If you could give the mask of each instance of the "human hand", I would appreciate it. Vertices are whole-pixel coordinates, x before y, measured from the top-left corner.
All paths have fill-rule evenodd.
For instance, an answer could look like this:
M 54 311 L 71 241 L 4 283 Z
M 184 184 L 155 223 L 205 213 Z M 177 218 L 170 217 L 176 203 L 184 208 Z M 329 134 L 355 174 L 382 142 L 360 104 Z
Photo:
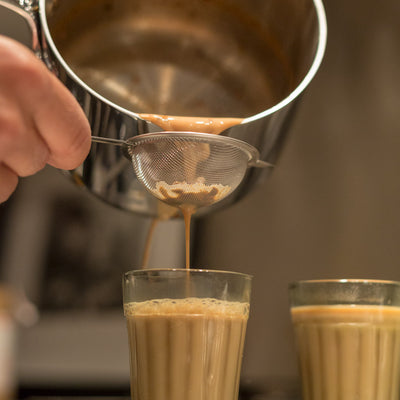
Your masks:
M 67 170 L 75 168 L 83 162 L 89 152 L 91 143 L 90 134 L 90 127 L 83 111 L 71 93 L 66 88 L 28 48 L 8 38 L 0 36 L 0 203 L 7 200 L 18 184 L 18 177 L 26 177 L 39 171 L 47 164 L 58 168 Z

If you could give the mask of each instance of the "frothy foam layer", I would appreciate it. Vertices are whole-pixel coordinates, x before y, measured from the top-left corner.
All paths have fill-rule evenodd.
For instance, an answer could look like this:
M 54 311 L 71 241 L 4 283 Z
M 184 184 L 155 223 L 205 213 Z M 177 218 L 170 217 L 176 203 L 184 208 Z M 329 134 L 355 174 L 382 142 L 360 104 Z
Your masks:
M 225 316 L 247 318 L 249 313 L 249 303 L 245 303 L 229 301 L 219 300 L 211 298 L 195 298 L 173 299 L 166 298 L 164 299 L 157 299 L 141 302 L 132 302 L 124 305 L 124 312 L 126 317 L 141 315 L 190 315 Z
M 297 323 L 306 322 L 314 322 L 337 323 L 335 322 L 343 323 L 362 322 L 377 323 L 382 322 L 386 323 L 393 322 L 400 323 L 400 307 L 379 305 L 329 305 L 319 306 L 303 306 L 295 307 L 291 310 L 293 321 Z

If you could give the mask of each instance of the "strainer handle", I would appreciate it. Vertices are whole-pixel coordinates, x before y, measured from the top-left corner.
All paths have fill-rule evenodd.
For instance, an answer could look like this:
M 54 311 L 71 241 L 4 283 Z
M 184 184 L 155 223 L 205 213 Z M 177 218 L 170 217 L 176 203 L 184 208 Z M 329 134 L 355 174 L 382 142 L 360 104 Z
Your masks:
M 121 146 L 125 146 L 126 144 L 126 142 L 122 140 L 118 139 L 108 138 L 104 137 L 92 136 L 91 137 L 92 142 L 108 144 L 111 144 Z
M 274 167 L 274 165 L 268 162 L 258 159 L 253 159 L 249 161 L 248 165 L 249 167 L 266 168 L 270 168 Z

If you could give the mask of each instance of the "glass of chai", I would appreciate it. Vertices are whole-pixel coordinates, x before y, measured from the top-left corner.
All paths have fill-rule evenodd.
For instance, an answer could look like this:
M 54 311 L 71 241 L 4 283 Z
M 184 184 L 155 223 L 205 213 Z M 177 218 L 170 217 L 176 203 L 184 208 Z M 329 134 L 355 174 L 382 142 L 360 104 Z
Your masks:
M 343 280 L 332 280 L 299 281 L 290 285 L 289 290 L 290 303 L 301 377 L 303 400 L 398 400 L 400 383 L 400 282 L 372 280 Z
M 124 311 L 127 322 L 130 353 L 131 387 L 132 400 L 237 400 L 238 396 L 241 364 L 248 316 L 251 286 L 251 276 L 233 272 L 187 269 L 145 269 L 127 272 L 123 278 Z

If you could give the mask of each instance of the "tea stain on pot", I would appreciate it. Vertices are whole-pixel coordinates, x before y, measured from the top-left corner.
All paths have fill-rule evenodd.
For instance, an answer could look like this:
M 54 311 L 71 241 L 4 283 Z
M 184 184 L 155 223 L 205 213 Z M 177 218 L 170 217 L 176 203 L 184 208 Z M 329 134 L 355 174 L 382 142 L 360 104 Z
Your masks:
M 193 15 L 181 15 L 174 10 L 164 10 L 166 15 L 159 15 L 159 12 L 141 14 L 137 9 L 135 14 L 103 19 L 98 24 L 79 28 L 81 31 L 78 37 L 65 38 L 55 24 L 55 41 L 65 61 L 86 84 L 107 99 L 124 108 L 136 113 L 213 117 L 248 117 L 264 110 L 277 103 L 289 90 L 281 85 L 281 78 L 272 79 L 271 73 L 267 73 L 267 60 L 275 60 L 275 57 L 267 57 L 268 49 L 258 53 L 255 48 L 258 38 L 248 38 L 248 43 L 237 43 L 238 34 L 216 29 L 210 21 L 196 19 L 192 21 Z M 250 35 L 246 27 L 241 27 L 244 38 Z M 274 69 L 282 71 L 282 66 L 275 65 Z M 75 21 L 70 21 L 71 26 L 75 26 Z

